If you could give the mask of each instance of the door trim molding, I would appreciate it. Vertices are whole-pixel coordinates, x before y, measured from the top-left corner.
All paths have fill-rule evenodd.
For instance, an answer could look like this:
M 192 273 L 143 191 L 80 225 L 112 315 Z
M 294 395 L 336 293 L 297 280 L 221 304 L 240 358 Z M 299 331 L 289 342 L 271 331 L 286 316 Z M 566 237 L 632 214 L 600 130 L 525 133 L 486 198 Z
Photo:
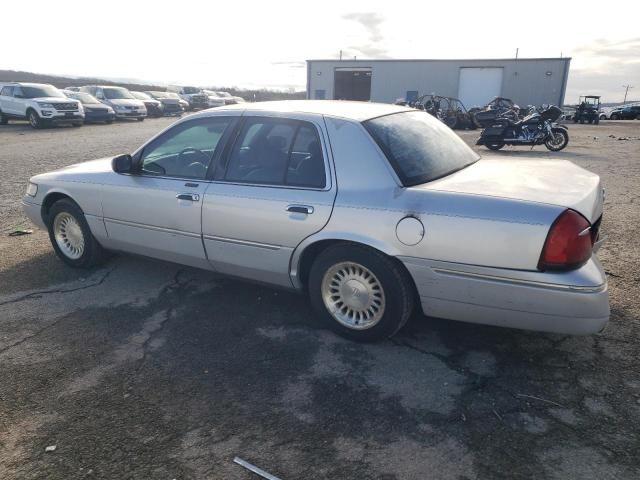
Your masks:
M 189 237 L 196 238 L 201 238 L 201 234 L 197 233 L 184 231 L 163 227 L 156 226 L 145 224 L 114 219 L 108 217 L 104 217 L 104 223 L 111 223 L 139 228 L 156 231 L 173 234 Z M 108 227 L 107 232 L 108 234 Z
M 236 244 L 245 246 L 249 246 L 271 250 L 280 250 L 281 246 L 277 245 L 260 243 L 251 241 L 235 239 L 210 235 L 204 235 L 203 237 L 205 240 L 220 241 L 220 242 Z

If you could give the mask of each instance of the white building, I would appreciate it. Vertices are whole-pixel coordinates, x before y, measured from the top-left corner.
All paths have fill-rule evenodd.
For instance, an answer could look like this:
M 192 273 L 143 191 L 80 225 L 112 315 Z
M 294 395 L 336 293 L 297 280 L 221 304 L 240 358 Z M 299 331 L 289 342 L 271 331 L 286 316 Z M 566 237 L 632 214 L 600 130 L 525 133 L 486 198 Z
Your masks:
M 527 59 L 420 60 L 307 60 L 307 99 L 344 99 L 392 103 L 398 99 L 412 100 L 424 94 L 434 94 L 459 98 L 467 108 L 484 105 L 497 96 L 509 98 L 521 106 L 548 104 L 563 105 L 571 58 L 533 58 Z

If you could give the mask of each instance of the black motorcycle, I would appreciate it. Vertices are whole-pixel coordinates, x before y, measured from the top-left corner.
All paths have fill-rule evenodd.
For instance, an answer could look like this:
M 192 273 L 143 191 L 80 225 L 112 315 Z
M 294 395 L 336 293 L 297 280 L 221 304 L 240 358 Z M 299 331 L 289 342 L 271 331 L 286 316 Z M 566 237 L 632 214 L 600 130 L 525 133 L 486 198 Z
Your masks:
M 559 151 L 565 148 L 569 140 L 568 132 L 566 127 L 555 123 L 562 115 L 562 111 L 557 106 L 551 106 L 539 112 L 532 113 L 519 120 L 513 118 L 499 117 L 483 130 L 480 137 L 476 143 L 478 145 L 484 145 L 491 150 L 499 150 L 506 145 L 545 145 L 549 151 Z

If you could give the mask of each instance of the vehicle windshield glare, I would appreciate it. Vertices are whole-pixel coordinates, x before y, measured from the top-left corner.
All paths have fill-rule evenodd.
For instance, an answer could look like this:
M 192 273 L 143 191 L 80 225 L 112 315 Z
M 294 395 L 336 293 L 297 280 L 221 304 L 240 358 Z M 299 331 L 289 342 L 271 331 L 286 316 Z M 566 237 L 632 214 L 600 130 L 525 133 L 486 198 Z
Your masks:
M 107 87 L 102 89 L 105 97 L 105 98 L 110 99 L 136 99 L 127 89 L 120 87 Z
M 141 92 L 129 92 L 136 98 L 142 100 L 150 100 L 151 98 L 148 94 Z
M 43 86 L 34 87 L 32 86 L 21 86 L 24 97 L 28 99 L 33 98 L 54 97 L 67 98 L 61 91 L 56 88 L 52 86 L 45 85 Z
M 175 97 L 171 97 L 170 94 L 163 92 L 152 91 L 150 92 L 146 92 L 147 94 L 156 99 L 174 98 Z
M 410 186 L 428 182 L 448 175 L 475 163 L 480 157 L 456 134 L 448 127 L 428 113 L 415 111 L 398 113 L 375 118 L 364 122 L 365 127 L 384 153 L 404 185 Z
M 87 93 L 81 92 L 72 92 L 68 94 L 68 97 L 78 100 L 83 104 L 96 104 L 100 103 L 96 98 L 91 95 Z
M 198 88 L 194 87 L 184 87 L 183 90 L 185 94 L 196 94 L 201 92 L 202 91 Z
M 180 98 L 178 94 L 176 93 L 170 92 L 166 92 L 166 98 L 178 99 Z

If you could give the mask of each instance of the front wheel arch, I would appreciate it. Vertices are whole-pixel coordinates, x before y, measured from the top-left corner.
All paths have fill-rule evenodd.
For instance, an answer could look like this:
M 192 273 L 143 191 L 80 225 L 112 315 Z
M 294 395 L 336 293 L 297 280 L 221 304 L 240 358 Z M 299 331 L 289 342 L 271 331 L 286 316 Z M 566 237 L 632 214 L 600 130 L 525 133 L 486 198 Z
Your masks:
M 61 192 L 51 192 L 46 195 L 43 200 L 41 208 L 41 216 L 43 221 L 45 225 L 49 226 L 49 211 L 53 204 L 62 199 L 68 199 L 72 201 L 77 204 L 73 198 L 66 194 Z M 82 211 L 82 209 L 78 204 L 78 206 Z

